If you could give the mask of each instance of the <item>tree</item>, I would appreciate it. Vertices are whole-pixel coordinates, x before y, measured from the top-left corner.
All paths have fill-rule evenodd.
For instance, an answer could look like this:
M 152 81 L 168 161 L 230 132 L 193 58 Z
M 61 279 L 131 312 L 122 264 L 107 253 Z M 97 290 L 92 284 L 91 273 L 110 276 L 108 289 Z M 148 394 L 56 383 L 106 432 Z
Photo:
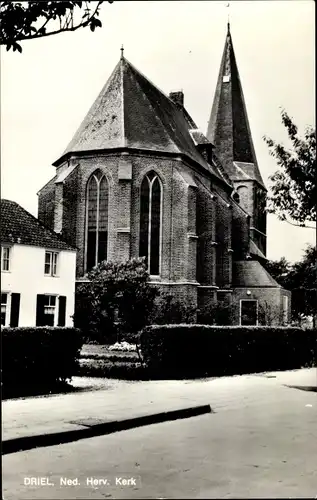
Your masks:
M 0 36 L 0 41 L 1 45 L 5 45 L 7 50 L 10 50 L 22 52 L 22 46 L 17 42 L 49 36 L 64 32 L 76 31 L 80 28 L 89 27 L 92 32 L 97 27 L 101 27 L 102 23 L 98 18 L 101 4 L 105 1 L 56 1 L 20 2 L 2 1 L 0 7 L 0 23 L 1 27 Z M 107 1 L 112 4 L 112 0 Z
M 295 319 L 304 316 L 313 316 L 314 322 L 316 324 L 317 298 L 317 251 L 315 246 L 308 245 L 304 252 L 302 260 L 294 264 L 288 276 L 287 281 L 288 286 L 292 293 L 292 312 Z
M 280 258 L 282 259 L 275 261 L 271 261 L 269 260 L 264 263 L 266 269 L 273 278 L 283 287 L 287 289 L 288 285 L 288 277 L 292 267 L 290 262 L 287 261 L 285 257 Z
M 270 153 L 276 160 L 279 168 L 270 178 L 273 184 L 271 186 L 271 194 L 268 198 L 268 212 L 272 213 L 276 213 L 279 219 L 286 221 L 293 225 L 301 227 L 310 227 L 315 228 L 316 218 L 316 202 L 317 198 L 316 179 L 316 132 L 311 126 L 305 129 L 304 137 L 299 136 L 298 129 L 285 110 L 282 110 L 281 115 L 283 124 L 286 128 L 291 144 L 290 150 L 266 136 L 263 139 L 268 145 Z
M 149 276 L 143 257 L 123 262 L 103 262 L 89 272 L 87 276 L 87 282 L 82 283 L 76 291 L 76 303 L 74 319 L 75 325 L 83 331 L 86 337 L 104 343 L 115 340 L 119 340 L 119 335 L 136 334 L 147 324 L 154 304 L 154 300 L 158 292 L 148 281 Z
M 258 309 L 258 320 L 260 325 L 273 326 L 280 323 L 281 321 L 281 311 L 279 306 L 275 304 L 273 304 L 267 301 L 264 301 L 259 304 Z
M 304 256 L 300 261 L 293 264 L 293 265 L 286 261 L 284 257 L 278 261 L 269 261 L 264 265 L 268 271 L 277 282 L 286 289 L 292 292 L 292 319 L 300 322 L 303 317 L 312 316 L 316 324 L 317 298 L 317 254 L 316 247 L 308 245 L 304 251 Z

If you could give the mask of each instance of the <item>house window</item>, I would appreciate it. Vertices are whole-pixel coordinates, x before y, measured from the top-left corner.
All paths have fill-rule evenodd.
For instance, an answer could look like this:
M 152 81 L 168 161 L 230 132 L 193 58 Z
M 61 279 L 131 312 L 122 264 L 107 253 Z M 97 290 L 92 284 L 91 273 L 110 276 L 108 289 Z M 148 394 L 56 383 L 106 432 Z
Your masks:
M 10 247 L 1 247 L 1 271 L 9 271 L 10 269 Z
M 55 326 L 56 306 L 56 295 L 37 295 L 37 309 L 36 326 Z
M 150 172 L 145 176 L 141 185 L 140 216 L 140 241 L 139 254 L 141 257 L 145 257 L 150 275 L 155 276 L 160 274 L 161 239 L 161 227 L 162 205 L 162 192 L 161 183 L 158 177 L 154 172 Z
M 240 303 L 240 325 L 244 326 L 248 326 L 257 325 L 258 321 L 258 302 L 257 300 L 253 300 L 249 299 L 251 300 L 241 300 Z
M 86 224 L 86 270 L 88 271 L 101 262 L 107 259 L 108 229 L 108 183 L 106 178 L 100 171 L 96 171 L 90 178 L 87 185 Z
M 8 309 L 8 293 L 1 293 L 1 325 L 4 326 L 6 325 L 6 321 L 8 312 L 7 307 Z
M 66 322 L 66 296 L 44 295 L 40 294 L 37 295 L 36 318 L 36 326 L 65 326 Z
M 44 268 L 45 275 L 54 276 L 58 275 L 57 274 L 57 265 L 58 253 L 56 252 L 46 251 L 45 254 L 45 270 Z

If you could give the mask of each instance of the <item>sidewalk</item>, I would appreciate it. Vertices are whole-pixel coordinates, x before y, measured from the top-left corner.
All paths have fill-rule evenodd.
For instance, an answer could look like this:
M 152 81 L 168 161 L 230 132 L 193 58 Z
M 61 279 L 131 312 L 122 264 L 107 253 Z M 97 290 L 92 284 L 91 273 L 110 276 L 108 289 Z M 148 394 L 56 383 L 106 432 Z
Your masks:
M 204 405 L 210 405 L 213 412 L 225 411 L 243 406 L 263 406 L 263 402 L 275 402 L 278 406 L 291 397 L 291 391 L 296 391 L 296 396 L 299 401 L 317 408 L 317 400 L 316 393 L 292 389 L 284 386 L 317 386 L 317 368 L 312 368 L 283 372 L 277 372 L 199 380 L 130 382 L 115 380 L 100 381 L 97 390 L 44 397 L 38 397 L 16 400 L 7 400 L 2 403 L 2 438 L 4 442 L 17 438 L 83 430 L 97 424 L 146 416 Z M 73 385 L 78 386 L 83 385 L 83 380 L 74 377 Z

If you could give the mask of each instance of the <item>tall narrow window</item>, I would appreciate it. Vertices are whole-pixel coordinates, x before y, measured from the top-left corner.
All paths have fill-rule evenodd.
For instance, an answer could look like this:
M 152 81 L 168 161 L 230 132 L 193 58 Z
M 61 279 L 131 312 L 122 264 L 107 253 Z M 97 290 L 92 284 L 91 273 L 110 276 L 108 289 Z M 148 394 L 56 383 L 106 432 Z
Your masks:
M 9 271 L 10 269 L 10 248 L 8 247 L 1 247 L 1 271 Z
M 45 258 L 44 271 L 45 275 L 54 276 L 58 275 L 57 274 L 57 267 L 58 253 L 56 252 L 46 251 L 45 254 Z
M 141 185 L 140 227 L 140 248 L 139 252 L 140 256 L 145 257 L 147 262 L 149 271 L 151 275 L 160 275 L 161 234 L 162 190 L 160 180 L 154 172 L 150 172 L 145 177 Z
M 283 296 L 283 324 L 287 324 L 288 322 L 288 296 Z
M 106 177 L 99 171 L 96 171 L 89 179 L 87 189 L 87 233 L 86 256 L 86 266 L 88 272 L 91 269 L 107 258 L 108 228 L 108 185 Z

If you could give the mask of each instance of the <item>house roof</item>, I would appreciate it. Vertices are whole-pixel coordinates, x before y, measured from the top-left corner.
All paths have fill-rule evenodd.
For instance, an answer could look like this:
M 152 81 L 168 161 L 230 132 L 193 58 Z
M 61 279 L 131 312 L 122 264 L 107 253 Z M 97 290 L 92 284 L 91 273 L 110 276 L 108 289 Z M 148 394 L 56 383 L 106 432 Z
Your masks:
M 217 154 L 220 160 L 224 165 L 229 176 L 234 180 L 241 180 L 245 179 L 243 172 L 244 168 L 247 176 L 255 180 L 265 187 L 258 166 L 250 128 L 247 113 L 241 82 L 235 56 L 230 29 L 229 23 L 228 28 L 214 99 L 207 132 L 207 138 L 215 145 Z M 246 167 L 244 166 L 252 164 L 252 168 Z
M 281 288 L 281 287 L 264 268 L 259 261 L 255 260 L 248 260 L 246 261 L 237 261 L 233 262 L 233 271 L 232 286 L 236 288 L 240 287 L 245 288 L 261 287 L 266 288 Z
M 82 152 L 120 148 L 133 148 L 165 153 L 183 154 L 198 163 L 215 176 L 224 181 L 222 176 L 214 165 L 209 165 L 196 148 L 188 129 L 197 127 L 185 109 L 177 105 L 142 74 L 125 58 L 121 57 L 113 72 L 62 155 L 62 156 L 54 165 L 58 165 L 63 157 L 72 152 Z
M 8 243 L 17 243 L 51 249 L 62 250 L 70 250 L 75 251 L 75 249 L 62 240 L 58 234 L 45 227 L 40 221 L 14 201 L 3 199 L 1 201 L 1 242 Z

